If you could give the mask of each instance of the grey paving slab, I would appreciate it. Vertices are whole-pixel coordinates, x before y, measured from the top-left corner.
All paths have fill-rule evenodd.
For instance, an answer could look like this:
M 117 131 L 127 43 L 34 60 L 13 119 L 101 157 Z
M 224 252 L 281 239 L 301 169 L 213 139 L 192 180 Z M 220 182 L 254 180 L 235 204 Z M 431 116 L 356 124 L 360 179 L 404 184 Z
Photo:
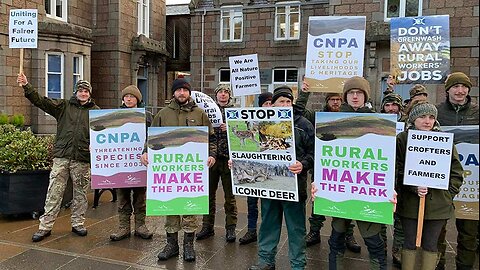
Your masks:
M 38 250 L 31 249 L 0 263 L 0 269 L 17 270 L 33 269 L 40 270 L 47 270 L 56 269 L 72 261 L 76 257 L 56 253 Z

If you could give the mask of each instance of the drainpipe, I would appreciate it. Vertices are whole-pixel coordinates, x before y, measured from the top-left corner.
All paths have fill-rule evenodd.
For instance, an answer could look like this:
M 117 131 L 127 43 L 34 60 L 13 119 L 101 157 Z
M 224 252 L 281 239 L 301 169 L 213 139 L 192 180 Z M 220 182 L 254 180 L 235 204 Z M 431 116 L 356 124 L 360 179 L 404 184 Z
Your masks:
M 201 92 L 204 92 L 204 30 L 204 25 L 205 21 L 206 9 L 203 10 L 201 25 Z

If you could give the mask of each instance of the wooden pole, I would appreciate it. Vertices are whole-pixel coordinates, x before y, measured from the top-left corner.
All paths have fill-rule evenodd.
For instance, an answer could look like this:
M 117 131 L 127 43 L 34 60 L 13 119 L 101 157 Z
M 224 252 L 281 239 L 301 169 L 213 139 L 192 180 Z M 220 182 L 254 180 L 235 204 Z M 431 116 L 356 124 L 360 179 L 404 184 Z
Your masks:
M 418 220 L 417 227 L 416 246 L 416 247 L 420 247 L 421 246 L 421 242 L 423 229 L 424 213 L 425 207 L 425 196 L 420 198 L 419 205 Z
M 20 65 L 19 72 L 20 74 L 23 73 L 23 66 L 24 52 L 24 48 L 20 48 Z

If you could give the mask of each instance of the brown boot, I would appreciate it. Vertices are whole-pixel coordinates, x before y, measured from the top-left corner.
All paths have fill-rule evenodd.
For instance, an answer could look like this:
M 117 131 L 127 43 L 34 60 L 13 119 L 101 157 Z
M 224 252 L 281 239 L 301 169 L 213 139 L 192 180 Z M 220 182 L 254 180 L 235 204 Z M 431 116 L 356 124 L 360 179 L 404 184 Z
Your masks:
M 143 239 L 151 239 L 153 237 L 153 233 L 149 231 L 146 225 L 144 224 L 135 229 L 134 235 L 139 237 Z
M 130 221 L 130 216 L 125 214 L 120 213 L 119 216 L 119 229 L 114 233 L 110 235 L 110 239 L 113 241 L 119 241 L 126 238 L 130 237 L 131 232 Z

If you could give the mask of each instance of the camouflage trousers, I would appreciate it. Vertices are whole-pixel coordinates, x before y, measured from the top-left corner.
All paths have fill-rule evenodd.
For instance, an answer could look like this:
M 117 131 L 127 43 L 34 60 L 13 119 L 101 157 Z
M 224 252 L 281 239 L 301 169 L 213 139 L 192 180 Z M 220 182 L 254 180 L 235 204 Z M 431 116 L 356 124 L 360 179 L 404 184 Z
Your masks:
M 71 177 L 73 185 L 73 199 L 71 209 L 71 223 L 72 227 L 76 226 L 83 225 L 85 220 L 85 215 L 88 205 L 87 196 L 86 196 L 88 187 L 90 183 L 90 165 L 89 163 L 72 160 L 64 158 L 54 158 L 53 165 L 50 175 L 50 179 L 44 209 L 44 213 L 40 218 L 39 230 L 51 230 L 59 213 L 63 197 L 69 177 Z
M 197 216 L 193 215 L 182 215 L 184 216 L 177 215 L 173 215 L 171 216 L 166 216 L 166 218 L 165 229 L 167 233 L 174 233 L 179 232 L 182 228 L 185 233 L 194 233 L 197 229 L 198 225 L 197 224 Z
M 130 218 L 133 212 L 134 213 L 135 221 L 135 227 L 136 229 L 140 227 L 145 224 L 146 208 L 146 187 L 137 187 L 133 188 L 120 188 L 116 189 L 117 194 L 118 198 L 118 211 L 119 215 L 120 227 L 130 227 Z

